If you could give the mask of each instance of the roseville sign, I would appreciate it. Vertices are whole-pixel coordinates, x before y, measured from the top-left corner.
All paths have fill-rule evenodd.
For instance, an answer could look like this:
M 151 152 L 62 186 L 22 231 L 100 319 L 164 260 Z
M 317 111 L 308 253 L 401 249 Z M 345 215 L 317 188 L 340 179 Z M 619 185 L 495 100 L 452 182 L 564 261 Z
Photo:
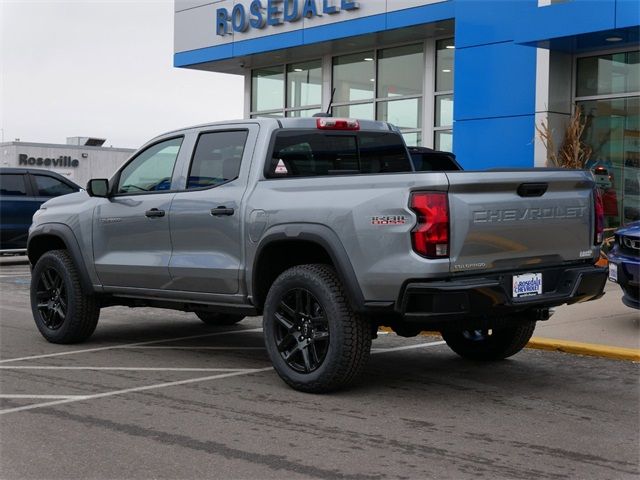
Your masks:
M 59 167 L 68 167 L 77 168 L 79 165 L 79 160 L 73 159 L 69 156 L 60 156 L 56 158 L 33 157 L 26 154 L 18 154 L 19 165 L 30 166 L 38 165 L 36 166 Z

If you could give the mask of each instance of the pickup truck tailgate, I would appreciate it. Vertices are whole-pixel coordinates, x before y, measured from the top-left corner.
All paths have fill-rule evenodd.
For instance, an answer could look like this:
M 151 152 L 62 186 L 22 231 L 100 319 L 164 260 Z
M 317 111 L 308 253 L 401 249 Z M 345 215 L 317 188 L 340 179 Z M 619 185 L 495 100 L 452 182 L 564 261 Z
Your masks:
M 446 172 L 449 182 L 450 234 L 450 272 L 526 270 L 536 266 L 555 265 L 592 258 L 597 250 L 593 246 L 594 229 L 593 180 L 589 172 L 573 170 L 529 170 L 521 171 Z

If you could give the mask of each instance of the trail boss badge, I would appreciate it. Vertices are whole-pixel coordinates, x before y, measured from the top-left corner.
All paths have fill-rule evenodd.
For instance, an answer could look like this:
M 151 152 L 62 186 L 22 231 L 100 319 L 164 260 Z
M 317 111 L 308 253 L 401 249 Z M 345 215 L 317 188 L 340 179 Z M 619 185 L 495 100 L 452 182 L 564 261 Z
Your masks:
M 404 225 L 406 222 L 406 217 L 403 215 L 393 215 L 391 216 L 375 216 L 371 217 L 371 225 Z

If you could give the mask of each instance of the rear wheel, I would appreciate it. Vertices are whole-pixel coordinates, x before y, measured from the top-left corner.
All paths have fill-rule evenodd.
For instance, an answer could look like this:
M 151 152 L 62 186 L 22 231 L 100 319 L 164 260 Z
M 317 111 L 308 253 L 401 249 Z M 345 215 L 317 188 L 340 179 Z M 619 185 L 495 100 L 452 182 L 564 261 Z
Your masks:
M 77 269 L 67 250 L 53 250 L 42 255 L 36 264 L 32 272 L 31 287 L 31 302 L 32 312 L 36 325 L 40 332 L 49 342 L 64 344 L 80 342 L 89 338 L 95 330 L 99 318 L 100 310 L 96 298 L 88 292 L 83 290 Z
M 527 322 L 504 328 L 494 329 L 452 331 L 442 331 L 442 337 L 453 351 L 462 357 L 474 360 L 501 360 L 516 354 L 526 346 L 534 331 L 536 322 Z
M 204 323 L 208 325 L 215 326 L 233 325 L 239 322 L 245 318 L 243 315 L 224 314 L 220 313 L 204 312 L 195 312 L 198 318 Z
M 325 265 L 304 265 L 291 268 L 279 276 L 270 289 L 265 303 L 263 319 L 266 348 L 276 371 L 283 380 L 294 389 L 306 392 L 320 393 L 336 390 L 350 384 L 362 370 L 370 354 L 371 342 L 371 330 L 369 322 L 351 310 L 341 284 L 332 268 Z

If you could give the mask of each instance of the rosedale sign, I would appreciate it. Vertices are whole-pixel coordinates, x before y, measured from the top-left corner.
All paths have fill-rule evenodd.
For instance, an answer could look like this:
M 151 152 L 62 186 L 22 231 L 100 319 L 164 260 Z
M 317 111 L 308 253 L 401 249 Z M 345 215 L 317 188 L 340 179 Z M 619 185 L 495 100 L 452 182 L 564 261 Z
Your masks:
M 79 160 L 73 159 L 69 156 L 60 156 L 56 158 L 33 157 L 26 154 L 19 154 L 18 157 L 19 161 L 19 165 L 30 166 L 64 167 L 68 167 L 77 168 L 79 165 Z
M 249 4 L 248 11 L 242 3 L 236 4 L 231 11 L 225 8 L 217 8 L 216 13 L 216 34 L 222 36 L 235 32 L 241 33 L 246 32 L 249 28 L 258 29 L 263 29 L 268 26 L 275 26 L 299 21 L 303 18 L 312 18 L 338 14 L 342 11 L 358 10 L 360 6 L 358 1 L 338 0 L 254 0 Z

